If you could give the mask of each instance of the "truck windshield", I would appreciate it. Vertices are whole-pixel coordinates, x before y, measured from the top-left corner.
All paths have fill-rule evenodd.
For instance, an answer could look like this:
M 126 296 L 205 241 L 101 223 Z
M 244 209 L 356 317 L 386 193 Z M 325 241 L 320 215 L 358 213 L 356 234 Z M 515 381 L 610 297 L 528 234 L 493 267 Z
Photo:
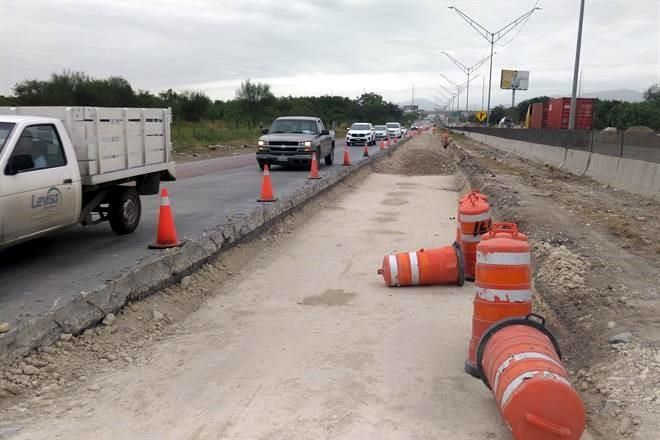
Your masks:
M 382 125 L 376 125 L 375 128 L 375 130 L 379 130 L 382 131 L 386 130 L 386 126 Z
M 370 125 L 366 124 L 354 124 L 351 126 L 351 130 L 369 130 L 371 129 Z
M 15 124 L 12 123 L 0 122 L 0 152 L 2 151 L 7 140 Z
M 274 121 L 271 127 L 270 133 L 287 133 L 310 134 L 317 134 L 317 126 L 316 121 L 310 120 L 288 119 L 279 119 Z
M 386 124 L 387 128 L 390 128 L 395 129 L 400 128 L 400 124 L 398 123 L 388 123 Z

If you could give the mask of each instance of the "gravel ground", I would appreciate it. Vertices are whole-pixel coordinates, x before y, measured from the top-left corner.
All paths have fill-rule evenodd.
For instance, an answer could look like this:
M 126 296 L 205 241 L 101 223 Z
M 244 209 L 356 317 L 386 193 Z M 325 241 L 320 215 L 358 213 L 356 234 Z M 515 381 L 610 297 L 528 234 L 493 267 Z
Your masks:
M 577 177 L 503 153 L 457 135 L 457 157 L 462 177 L 489 195 L 497 220 L 517 221 L 533 244 L 536 299 L 535 309 L 548 316 L 556 331 L 568 365 L 572 370 L 572 378 L 587 403 L 589 424 L 595 438 L 610 440 L 624 438 L 646 439 L 657 438 L 660 428 L 660 352 L 660 332 L 658 328 L 660 312 L 660 204 L 649 199 L 623 192 L 582 177 Z
M 386 161 L 381 161 L 373 166 L 374 171 L 385 174 L 410 175 L 453 175 L 456 171 L 456 167 L 454 159 L 448 150 L 443 149 L 441 145 L 439 136 L 433 136 L 429 134 L 425 134 L 416 138 L 408 144 L 405 148 L 401 148 L 394 152 L 390 159 Z

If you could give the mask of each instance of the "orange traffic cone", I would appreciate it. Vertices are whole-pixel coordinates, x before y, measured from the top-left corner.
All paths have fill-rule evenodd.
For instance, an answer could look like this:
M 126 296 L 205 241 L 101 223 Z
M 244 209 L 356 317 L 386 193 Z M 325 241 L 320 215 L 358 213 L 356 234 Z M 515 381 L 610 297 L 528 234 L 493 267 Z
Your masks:
M 349 150 L 348 147 L 345 147 L 343 161 L 343 166 L 351 166 Z
M 398 139 L 396 136 L 394 139 L 394 143 L 395 145 L 398 144 Z
M 384 140 L 381 140 L 380 145 L 380 150 L 384 150 L 385 148 L 385 144 Z
M 369 152 L 367 144 L 365 144 L 364 149 L 363 156 L 361 157 L 369 157 Z
M 261 194 L 259 199 L 256 200 L 259 202 L 273 202 L 277 200 L 274 196 L 270 175 L 269 168 L 268 164 L 264 164 L 264 169 Z
M 178 240 L 175 228 L 174 221 L 169 199 L 167 188 L 161 188 L 161 196 L 160 209 L 158 219 L 158 229 L 156 242 L 148 245 L 148 249 L 163 249 L 183 246 L 184 242 Z
M 309 179 L 322 179 L 319 175 L 318 168 L 318 163 L 316 155 L 316 153 L 313 153 L 312 157 L 310 174 L 308 178 Z
M 386 141 L 386 147 L 389 147 L 390 145 L 390 141 L 389 136 Z

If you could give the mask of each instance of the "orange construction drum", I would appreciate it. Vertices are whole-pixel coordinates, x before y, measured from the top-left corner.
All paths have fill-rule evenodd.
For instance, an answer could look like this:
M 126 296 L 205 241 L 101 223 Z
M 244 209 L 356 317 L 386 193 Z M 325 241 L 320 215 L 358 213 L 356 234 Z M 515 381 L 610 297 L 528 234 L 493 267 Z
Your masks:
M 469 344 L 468 357 L 465 364 L 465 371 L 475 377 L 479 377 L 476 362 L 476 350 L 482 334 L 494 323 L 507 318 L 525 316 L 531 312 L 532 307 L 530 247 L 526 235 L 520 233 L 515 223 L 495 223 L 490 231 L 482 236 L 476 250 L 476 268 L 475 297 L 473 303 L 472 336 Z
M 408 252 L 388 255 L 384 257 L 381 268 L 377 272 L 382 275 L 387 286 L 391 287 L 425 285 L 463 285 L 464 279 L 463 259 L 460 248 L 456 242 L 452 245 L 434 249 L 423 249 L 417 252 Z
M 516 440 L 579 440 L 585 428 L 586 418 L 584 405 L 578 393 L 570 384 L 567 372 L 561 361 L 561 354 L 556 340 L 546 328 L 542 317 L 530 314 L 523 318 L 510 318 L 496 323 L 485 332 L 479 343 L 477 357 L 478 368 L 483 382 L 492 390 L 496 403 L 505 422 Z
M 459 200 L 457 219 L 457 240 L 461 247 L 465 261 L 466 280 L 471 281 L 475 281 L 476 248 L 480 241 L 483 234 L 489 231 L 492 223 L 488 198 L 477 190 L 474 190 Z

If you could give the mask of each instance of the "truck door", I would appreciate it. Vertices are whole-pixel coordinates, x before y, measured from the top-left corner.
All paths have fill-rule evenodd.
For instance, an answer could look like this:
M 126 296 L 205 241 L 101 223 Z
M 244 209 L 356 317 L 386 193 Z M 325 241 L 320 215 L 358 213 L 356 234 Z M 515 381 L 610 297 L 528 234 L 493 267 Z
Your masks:
M 317 131 L 320 135 L 320 140 L 322 151 L 322 156 L 324 157 L 328 155 L 330 151 L 331 142 L 330 140 L 330 136 L 321 134 L 325 128 L 323 124 L 320 120 L 317 120 Z
M 8 242 L 62 226 L 75 223 L 77 197 L 73 187 L 72 174 L 67 164 L 68 159 L 75 162 L 75 158 L 66 158 L 60 137 L 54 125 L 48 124 L 40 124 L 27 126 L 21 134 L 0 175 L 0 216 L 4 231 L 3 240 Z

